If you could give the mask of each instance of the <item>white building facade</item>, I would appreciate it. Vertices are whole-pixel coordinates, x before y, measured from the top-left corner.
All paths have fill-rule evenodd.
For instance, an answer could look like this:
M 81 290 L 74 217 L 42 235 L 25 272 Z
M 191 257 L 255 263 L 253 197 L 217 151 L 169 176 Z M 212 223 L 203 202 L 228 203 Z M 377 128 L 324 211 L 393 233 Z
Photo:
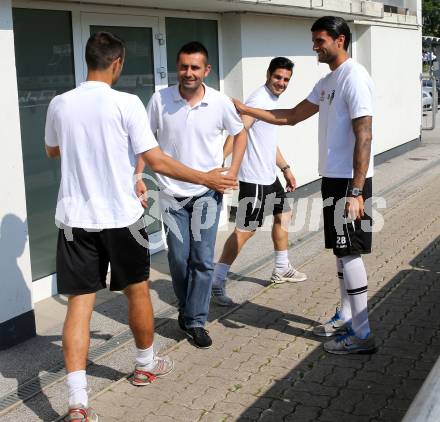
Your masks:
M 2 56 L 0 71 L 0 124 L 3 153 L 0 157 L 1 191 L 0 224 L 0 351 L 35 334 L 33 304 L 55 293 L 55 254 L 57 229 L 53 222 L 60 174 L 59 163 L 46 158 L 44 150 L 44 124 L 48 103 L 54 96 L 73 88 L 86 78 L 85 45 L 90 34 L 102 29 L 114 32 L 127 42 L 127 57 L 124 72 L 116 88 L 137 94 L 145 104 L 154 91 L 175 83 L 175 55 L 182 44 L 198 39 L 207 46 L 213 68 L 207 83 L 231 96 L 243 99 L 264 82 L 268 62 L 275 56 L 287 56 L 295 62 L 294 76 L 287 91 L 280 100 L 280 107 L 291 107 L 306 97 L 318 79 L 328 72 L 328 66 L 319 64 L 312 50 L 310 27 L 319 16 L 339 15 L 348 21 L 353 33 L 352 57 L 365 66 L 372 76 L 376 87 L 374 130 L 374 151 L 378 154 L 419 139 L 421 127 L 420 77 L 421 71 L 421 0 L 387 0 L 383 2 L 350 0 L 118 0 L 68 1 L 0 0 L 0 49 Z M 279 145 L 295 172 L 300 187 L 319 178 L 317 167 L 317 121 L 315 117 L 296 127 L 284 127 L 279 129 Z M 161 225 L 158 210 L 153 210 L 153 218 L 149 218 L 152 243 L 161 243 Z

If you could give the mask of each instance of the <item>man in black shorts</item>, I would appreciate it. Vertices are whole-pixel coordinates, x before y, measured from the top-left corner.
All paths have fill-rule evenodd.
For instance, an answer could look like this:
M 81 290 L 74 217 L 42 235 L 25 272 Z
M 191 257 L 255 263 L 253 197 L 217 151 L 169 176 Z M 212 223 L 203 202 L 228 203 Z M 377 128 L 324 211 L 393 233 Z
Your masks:
M 286 181 L 288 191 L 293 191 L 297 185 L 292 172 L 277 146 L 277 127 L 247 116 L 241 116 L 248 134 L 248 145 L 241 164 L 238 176 L 240 182 L 239 201 L 236 218 L 236 228 L 226 241 L 221 257 L 215 267 L 212 293 L 213 301 L 222 306 L 233 306 L 233 300 L 225 294 L 225 284 L 228 271 L 243 246 L 255 233 L 257 228 L 262 226 L 266 216 L 273 216 L 272 236 L 275 252 L 275 265 L 270 281 L 274 283 L 297 282 L 306 280 L 306 275 L 298 271 L 290 264 L 288 254 L 288 228 L 291 218 L 291 210 L 287 201 L 285 191 L 277 176 L 276 169 L 280 168 Z M 293 70 L 293 62 L 285 57 L 276 57 L 270 62 L 266 76 L 266 83 L 251 94 L 246 103 L 248 106 L 269 109 L 275 108 L 280 95 L 287 89 Z M 232 148 L 232 138 L 228 137 L 224 149 L 224 156 L 228 155 Z
M 153 170 L 173 178 L 200 184 L 222 192 L 226 188 L 236 186 L 236 181 L 231 177 L 221 175 L 222 169 L 216 169 L 206 173 L 193 170 L 174 160 L 160 150 L 148 124 L 148 116 L 142 103 L 137 96 L 113 90 L 111 86 L 119 79 L 125 56 L 125 46 L 121 40 L 106 31 L 90 36 L 86 46 L 87 80 L 78 87 L 54 98 L 48 108 L 45 138 L 48 157 L 61 157 L 62 175 L 55 218 L 59 229 L 57 252 L 57 275 L 58 293 L 69 295 L 67 312 L 63 333 L 63 344 L 69 399 L 69 420 L 95 422 L 99 418 L 88 406 L 86 367 L 90 336 L 89 327 L 97 291 L 106 287 L 106 278 L 109 262 L 111 266 L 110 290 L 123 290 L 128 299 L 129 324 L 136 342 L 136 363 L 131 382 L 136 386 L 146 385 L 159 376 L 169 373 L 173 368 L 173 362 L 167 357 L 156 356 L 153 349 L 154 319 L 148 284 L 149 272 L 148 236 L 143 221 L 143 209 L 136 195 L 134 174 L 136 155 L 140 155 Z
M 319 173 L 323 176 L 322 189 L 324 204 L 325 246 L 334 250 L 341 293 L 341 304 L 333 317 L 327 322 L 314 328 L 314 334 L 321 336 L 337 336 L 334 340 L 325 343 L 324 348 L 327 352 L 339 354 L 360 353 L 371 353 L 376 350 L 375 341 L 369 327 L 367 304 L 367 275 L 361 255 L 371 251 L 371 196 L 373 168 L 372 137 L 372 106 L 373 88 L 371 78 L 365 69 L 350 58 L 347 51 L 351 37 L 348 25 L 341 17 L 326 16 L 317 20 L 312 26 L 313 50 L 317 53 L 319 61 L 329 65 L 331 72 L 317 83 L 308 98 L 292 109 L 267 111 L 252 109 L 234 100 L 237 109 L 243 114 L 278 125 L 294 125 L 319 112 Z

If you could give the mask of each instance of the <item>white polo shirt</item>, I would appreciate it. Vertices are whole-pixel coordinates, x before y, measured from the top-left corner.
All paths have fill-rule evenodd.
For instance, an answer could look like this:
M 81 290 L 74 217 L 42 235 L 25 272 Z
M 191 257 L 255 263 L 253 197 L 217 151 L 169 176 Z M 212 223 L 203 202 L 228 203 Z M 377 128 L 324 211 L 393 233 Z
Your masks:
M 355 142 L 355 137 L 352 125 L 352 120 L 359 117 L 368 116 L 373 116 L 373 83 L 370 76 L 364 67 L 350 59 L 348 59 L 336 69 L 328 74 L 316 84 L 307 100 L 319 106 L 319 174 L 325 177 L 336 178 L 353 178 L 353 157 Z M 374 168 L 373 157 L 373 147 L 371 153 L 368 172 L 366 177 L 372 177 Z
M 223 129 L 232 135 L 238 134 L 243 128 L 242 122 L 235 109 L 231 100 L 225 95 L 205 85 L 205 94 L 202 100 L 192 107 L 181 96 L 177 85 L 157 91 L 152 97 L 147 107 L 151 131 L 156 134 L 157 140 L 163 152 L 187 166 L 200 171 L 208 171 L 221 166 L 223 161 L 223 148 L 224 144 Z M 209 191 L 206 186 L 179 181 L 159 174 L 157 176 L 160 186 L 167 194 L 182 197 L 197 196 Z
M 239 180 L 244 182 L 265 185 L 270 185 L 274 183 L 276 179 L 276 162 L 277 140 L 277 126 L 266 123 L 260 120 L 255 120 L 248 132 L 248 143 L 238 175 Z M 264 84 L 251 94 L 245 104 L 251 107 L 269 110 L 277 108 L 278 97 L 273 94 Z
M 136 161 L 136 155 L 158 146 L 148 124 L 148 118 L 144 107 L 138 96 L 113 90 L 108 84 L 96 81 L 87 81 L 75 89 L 53 98 L 49 105 L 46 122 L 45 143 L 52 147 L 59 146 L 61 153 L 61 180 L 55 217 L 57 222 L 72 227 L 99 229 L 116 228 L 129 226 L 142 216 L 143 209 L 135 192 L 134 173 Z

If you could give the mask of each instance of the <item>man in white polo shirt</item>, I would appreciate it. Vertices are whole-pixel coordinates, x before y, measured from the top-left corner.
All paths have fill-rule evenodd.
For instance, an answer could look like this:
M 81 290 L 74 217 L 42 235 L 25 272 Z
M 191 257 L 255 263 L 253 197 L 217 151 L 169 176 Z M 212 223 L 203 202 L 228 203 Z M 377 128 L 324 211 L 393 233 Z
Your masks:
M 372 209 L 371 205 L 373 166 L 372 136 L 373 96 L 373 83 L 366 69 L 351 59 L 347 52 L 351 37 L 349 25 L 340 17 L 326 16 L 317 20 L 312 27 L 313 50 L 317 53 L 319 61 L 329 65 L 331 72 L 317 83 L 308 97 L 292 109 L 266 111 L 247 107 L 236 100 L 236 107 L 244 114 L 278 125 L 294 125 L 319 112 L 319 173 L 323 176 L 321 189 L 324 202 L 324 231 L 326 248 L 332 249 L 335 255 L 341 296 L 341 303 L 334 316 L 327 322 L 315 327 L 313 331 L 316 335 L 336 338 L 324 344 L 324 350 L 334 354 L 371 353 L 376 351 L 375 339 L 370 330 L 367 303 L 368 282 L 365 266 L 361 254 L 370 254 L 372 241 Z
M 61 181 L 56 212 L 56 219 L 59 230 L 57 250 L 57 276 L 58 292 L 69 296 L 63 335 L 63 345 L 69 397 L 69 420 L 95 422 L 99 418 L 88 406 L 86 367 L 90 337 L 89 326 L 97 291 L 106 287 L 106 278 L 109 262 L 111 266 L 110 290 L 123 290 L 128 299 L 129 324 L 134 336 L 136 347 L 136 365 L 131 381 L 134 385 L 144 385 L 173 370 L 173 362 L 167 357 L 156 356 L 153 349 L 154 319 L 148 286 L 149 270 L 148 236 L 143 221 L 143 209 L 136 195 L 134 173 L 137 153 L 156 172 L 193 183 L 201 183 L 211 189 L 223 190 L 237 185 L 233 177 L 220 175 L 223 169 L 217 169 L 207 173 L 190 169 L 162 152 L 150 130 L 145 109 L 137 96 L 113 90 L 110 86 L 117 81 L 122 69 L 125 53 L 124 43 L 110 33 L 101 32 L 91 36 L 86 45 L 87 80 L 78 87 L 54 98 L 50 103 L 47 115 L 45 138 L 48 157 L 61 157 Z
M 237 257 L 245 243 L 254 235 L 258 227 L 261 227 L 266 216 L 273 215 L 272 238 L 275 251 L 275 264 L 271 279 L 272 283 L 297 282 L 306 280 L 306 275 L 298 271 L 290 264 L 288 254 L 288 233 L 287 228 L 291 219 L 291 210 L 286 199 L 286 193 L 277 176 L 277 166 L 281 169 L 287 184 L 287 191 L 294 191 L 296 187 L 296 181 L 290 168 L 277 146 L 277 126 L 243 115 L 242 119 L 248 132 L 248 145 L 239 171 L 238 178 L 240 183 L 239 200 L 236 218 L 236 228 L 226 241 L 220 258 L 215 267 L 212 293 L 214 302 L 221 306 L 231 306 L 235 303 L 226 295 L 225 286 L 228 270 Z M 275 57 L 270 63 L 266 73 L 266 82 L 250 95 L 246 102 L 248 106 L 257 108 L 268 109 L 276 108 L 280 95 L 285 92 L 291 79 L 294 65 L 290 59 L 283 57 Z M 226 157 L 229 153 L 231 141 L 229 136 L 224 151 Z
M 179 51 L 177 57 L 177 75 L 179 84 L 156 92 L 151 99 L 147 108 L 151 129 L 156 135 L 159 145 L 165 153 L 186 165 L 199 170 L 206 171 L 218 167 L 223 161 L 224 130 L 235 137 L 232 163 L 227 173 L 235 179 L 246 147 L 246 135 L 242 122 L 229 98 L 204 84 L 204 79 L 209 75 L 208 53 L 205 47 L 196 41 L 183 46 Z M 169 266 L 175 293 L 178 300 L 179 315 L 178 320 L 180 328 L 191 338 L 195 346 L 208 349 L 213 342 L 204 327 L 208 316 L 212 281 L 214 248 L 222 199 L 222 195 L 196 183 L 187 183 L 174 180 L 158 174 L 158 180 L 161 188 L 160 199 L 167 236 Z

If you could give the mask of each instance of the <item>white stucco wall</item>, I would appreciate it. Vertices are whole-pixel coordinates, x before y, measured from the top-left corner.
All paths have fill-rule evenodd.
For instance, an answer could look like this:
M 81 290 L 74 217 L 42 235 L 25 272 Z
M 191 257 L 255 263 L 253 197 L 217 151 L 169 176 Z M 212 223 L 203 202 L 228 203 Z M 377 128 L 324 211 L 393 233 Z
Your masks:
M 2 151 L 0 158 L 0 274 L 0 323 L 22 314 L 32 309 L 32 282 L 28 239 L 27 232 L 25 191 L 23 170 L 16 75 L 15 68 L 14 42 L 12 24 L 11 4 L 10 0 L 0 0 L 0 50 L 2 55 L 0 70 L 0 120 Z
M 374 136 L 375 154 L 380 153 L 401 144 L 412 140 L 420 136 L 421 117 L 421 100 L 420 76 L 422 69 L 422 62 L 416 58 L 421 57 L 421 36 L 420 31 L 377 26 L 371 28 L 371 73 L 375 86 L 375 115 Z

